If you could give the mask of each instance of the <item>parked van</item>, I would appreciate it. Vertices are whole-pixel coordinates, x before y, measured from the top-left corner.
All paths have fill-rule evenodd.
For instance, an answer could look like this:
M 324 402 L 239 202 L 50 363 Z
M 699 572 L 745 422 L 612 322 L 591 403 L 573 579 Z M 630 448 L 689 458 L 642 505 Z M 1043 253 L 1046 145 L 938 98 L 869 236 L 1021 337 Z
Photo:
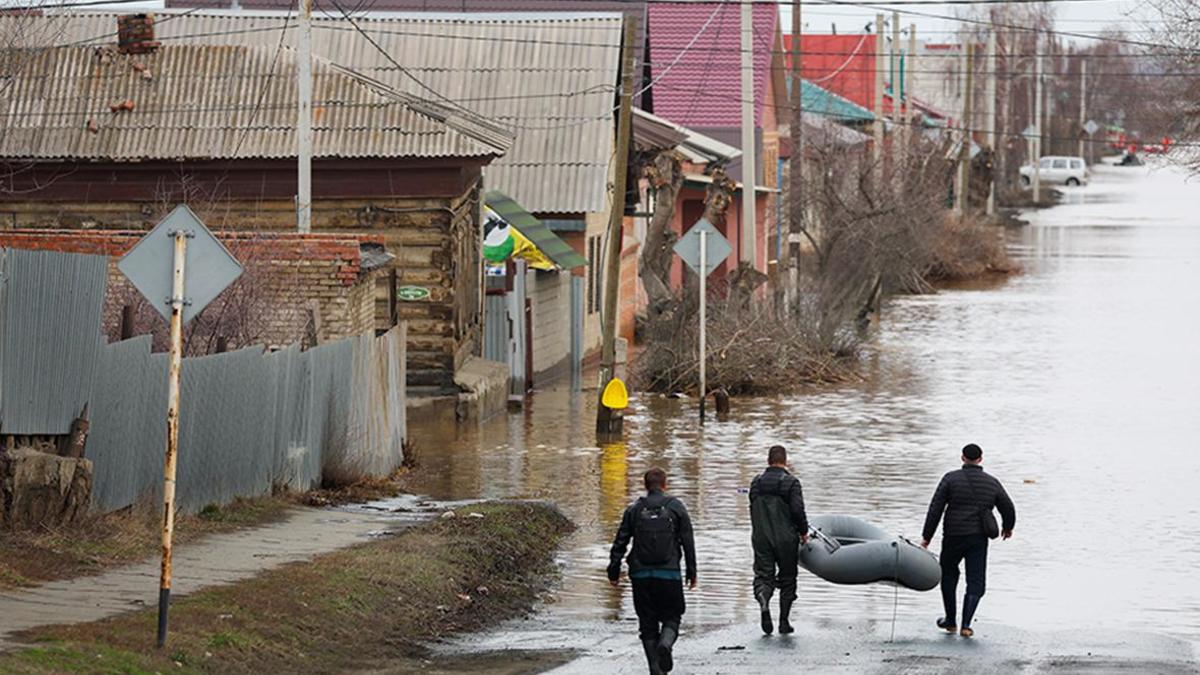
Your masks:
M 1054 156 L 1041 157 L 1039 179 L 1042 184 L 1076 186 L 1088 183 L 1086 163 L 1082 157 Z M 1032 165 L 1027 165 L 1020 168 L 1022 184 L 1027 187 L 1031 185 L 1033 180 L 1034 169 Z

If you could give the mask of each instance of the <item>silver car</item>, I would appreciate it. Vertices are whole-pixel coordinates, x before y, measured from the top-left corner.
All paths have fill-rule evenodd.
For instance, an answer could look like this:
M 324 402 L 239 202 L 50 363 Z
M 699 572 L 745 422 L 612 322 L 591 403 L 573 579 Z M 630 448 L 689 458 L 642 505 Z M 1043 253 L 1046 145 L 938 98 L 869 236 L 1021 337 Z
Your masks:
M 1041 157 L 1040 164 L 1039 179 L 1041 183 L 1052 185 L 1078 186 L 1087 184 L 1088 178 L 1086 163 L 1081 157 L 1055 156 Z M 1027 165 L 1020 168 L 1021 181 L 1024 186 L 1031 186 L 1033 179 L 1034 169 L 1032 165 Z

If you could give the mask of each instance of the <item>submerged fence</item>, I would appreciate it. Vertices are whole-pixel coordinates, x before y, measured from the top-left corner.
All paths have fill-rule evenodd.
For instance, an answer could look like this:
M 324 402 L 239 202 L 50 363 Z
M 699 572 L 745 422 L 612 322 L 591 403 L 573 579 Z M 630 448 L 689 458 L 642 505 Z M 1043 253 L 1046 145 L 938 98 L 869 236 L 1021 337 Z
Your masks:
M 405 328 L 402 324 L 380 337 L 368 334 L 301 351 L 297 345 L 271 353 L 257 347 L 216 355 L 183 359 L 178 494 L 180 511 L 188 512 L 238 497 L 266 494 L 277 486 L 303 490 L 327 481 L 345 482 L 390 472 L 402 462 L 405 433 Z M 0 249 L 0 434 L 39 435 L 65 434 L 87 404 L 91 427 L 85 455 L 94 462 L 93 507 L 106 511 L 121 508 L 161 492 L 167 389 L 167 354 L 152 354 L 149 335 L 107 345 L 99 334 L 108 263 L 103 257 Z

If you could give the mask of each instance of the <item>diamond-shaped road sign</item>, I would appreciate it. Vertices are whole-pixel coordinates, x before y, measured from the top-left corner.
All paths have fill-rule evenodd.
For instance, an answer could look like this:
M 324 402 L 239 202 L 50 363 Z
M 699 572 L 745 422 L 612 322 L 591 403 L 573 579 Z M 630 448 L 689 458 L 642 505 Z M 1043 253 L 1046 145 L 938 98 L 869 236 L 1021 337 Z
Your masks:
M 1095 134 L 1099 130 L 1099 126 L 1094 120 L 1090 120 L 1084 124 L 1084 129 L 1089 136 Z
M 118 263 L 118 268 L 164 317 L 170 319 L 174 247 L 174 232 L 180 230 L 188 232 L 184 270 L 185 303 L 182 316 L 183 323 L 190 321 L 227 287 L 242 274 L 243 268 L 224 246 L 186 205 L 181 204 L 144 236 Z
M 711 274 L 716 267 L 725 261 L 732 252 L 732 247 L 726 238 L 707 219 L 701 218 L 683 235 L 673 248 L 674 252 L 698 274 L 700 273 L 700 232 L 707 232 L 706 241 L 706 259 L 704 267 L 706 274 Z

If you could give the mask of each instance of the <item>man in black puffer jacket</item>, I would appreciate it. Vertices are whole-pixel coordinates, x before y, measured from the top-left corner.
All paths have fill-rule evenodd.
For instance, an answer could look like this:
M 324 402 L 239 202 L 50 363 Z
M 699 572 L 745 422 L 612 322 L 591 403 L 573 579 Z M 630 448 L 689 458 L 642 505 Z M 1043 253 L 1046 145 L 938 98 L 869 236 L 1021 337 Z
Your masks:
M 680 569 L 681 558 L 686 564 L 686 578 L 690 589 L 695 589 L 697 577 L 693 528 L 686 508 L 679 499 L 666 495 L 667 475 L 662 469 L 655 467 L 645 473 L 643 481 L 648 494 L 627 508 L 611 548 L 607 575 L 612 586 L 618 587 L 622 560 L 631 541 L 633 545 L 627 559 L 635 609 L 639 622 L 639 632 L 651 675 L 660 675 L 673 669 L 673 647 L 679 632 L 681 618 L 685 611 L 683 580 Z
M 970 624 L 986 587 L 986 567 L 989 537 L 984 528 L 984 518 L 990 518 L 994 527 L 993 509 L 999 509 L 1002 519 L 999 532 L 1005 540 L 1011 538 L 1016 518 L 1015 507 L 1000 482 L 982 470 L 982 451 L 978 445 L 968 444 L 962 451 L 963 468 L 947 473 L 941 480 L 930 504 L 923 532 L 922 546 L 927 548 L 944 513 L 943 542 L 940 557 L 942 572 L 941 588 L 945 614 L 936 624 L 950 633 L 959 631 L 956 621 L 956 589 L 959 578 L 959 563 L 965 559 L 967 581 L 960 634 L 964 637 L 974 636 Z
M 754 557 L 754 595 L 760 606 L 762 631 L 770 635 L 774 629 L 769 608 L 769 603 L 774 590 L 779 589 L 780 605 L 779 633 L 788 634 L 794 631 L 789 621 L 789 613 L 796 596 L 799 544 L 808 540 L 808 527 L 801 484 L 787 469 L 787 452 L 783 446 L 773 446 L 768 453 L 768 468 L 753 480 L 749 493 Z

